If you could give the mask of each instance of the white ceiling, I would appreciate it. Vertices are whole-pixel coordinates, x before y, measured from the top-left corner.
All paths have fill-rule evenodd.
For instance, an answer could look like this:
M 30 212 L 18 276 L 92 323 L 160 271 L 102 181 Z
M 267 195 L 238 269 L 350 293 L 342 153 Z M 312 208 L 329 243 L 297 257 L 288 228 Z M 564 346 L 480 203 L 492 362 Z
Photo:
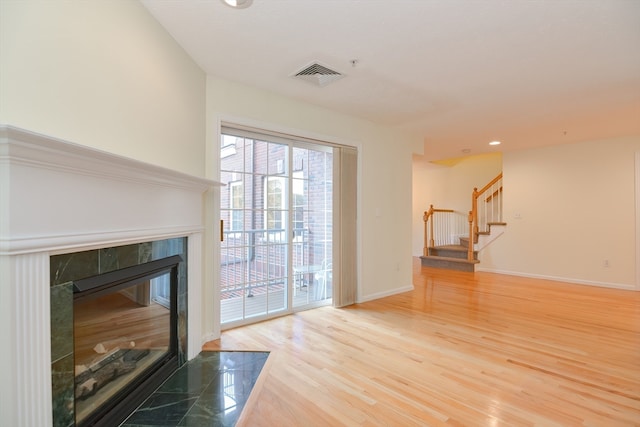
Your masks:
M 433 160 L 460 157 L 466 148 L 473 154 L 496 150 L 487 144 L 494 139 L 502 140 L 501 151 L 544 145 L 635 134 L 640 136 L 640 0 L 255 0 L 249 9 L 234 10 L 218 0 L 141 0 L 145 6 L 207 74 L 214 75 L 403 130 L 417 132 L 424 137 L 426 158 Z M 345 74 L 344 78 L 321 88 L 291 77 L 293 73 L 315 61 Z

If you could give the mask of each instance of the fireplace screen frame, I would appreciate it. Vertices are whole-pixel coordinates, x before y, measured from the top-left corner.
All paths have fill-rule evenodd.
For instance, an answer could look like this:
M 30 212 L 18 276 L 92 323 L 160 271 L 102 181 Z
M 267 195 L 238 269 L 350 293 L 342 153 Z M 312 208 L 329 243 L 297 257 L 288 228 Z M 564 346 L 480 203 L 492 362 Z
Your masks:
M 80 427 L 89 426 L 111 426 L 120 424 L 129 415 L 167 378 L 179 367 L 178 310 L 178 285 L 179 265 L 183 260 L 179 254 L 160 259 L 73 281 L 73 297 L 74 303 L 87 301 L 131 287 L 166 274 L 170 275 L 170 323 L 169 340 L 167 352 L 118 391 L 106 402 L 93 411 L 75 425 Z

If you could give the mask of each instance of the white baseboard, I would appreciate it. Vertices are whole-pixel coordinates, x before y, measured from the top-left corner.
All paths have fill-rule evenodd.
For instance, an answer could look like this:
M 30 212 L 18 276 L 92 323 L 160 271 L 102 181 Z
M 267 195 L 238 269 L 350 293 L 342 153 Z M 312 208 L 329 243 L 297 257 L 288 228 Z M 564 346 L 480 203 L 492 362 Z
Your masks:
M 494 269 L 483 268 L 478 265 L 477 264 L 476 269 L 477 272 L 485 272 L 530 278 L 556 281 L 575 284 L 593 286 L 627 290 L 633 290 L 637 291 L 635 285 L 631 284 L 612 283 L 606 282 L 593 281 L 564 277 L 535 274 L 511 271 Z
M 217 336 L 215 333 L 211 332 L 203 335 L 202 334 L 201 345 L 202 346 L 208 342 L 216 340 L 220 338 L 220 337 L 219 333 Z
M 413 285 L 409 285 L 404 287 L 398 288 L 392 290 L 359 297 L 356 303 L 361 303 L 378 299 L 402 293 L 411 291 L 415 290 Z

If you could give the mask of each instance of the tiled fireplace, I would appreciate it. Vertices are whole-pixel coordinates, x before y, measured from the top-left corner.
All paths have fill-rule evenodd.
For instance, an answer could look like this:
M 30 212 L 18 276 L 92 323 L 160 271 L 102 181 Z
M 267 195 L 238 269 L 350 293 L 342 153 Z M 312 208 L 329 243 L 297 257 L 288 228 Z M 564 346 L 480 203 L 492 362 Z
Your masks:
M 187 338 L 187 268 L 186 238 L 174 238 L 52 256 L 50 260 L 51 270 L 51 338 L 53 425 L 68 426 L 98 425 L 113 426 L 121 422 L 172 373 L 185 363 Z
M 3 424 L 19 427 L 74 425 L 72 416 L 75 412 L 70 394 L 74 390 L 73 337 L 71 319 L 73 308 L 73 283 L 80 279 L 177 255 L 182 259 L 182 282 L 177 293 L 177 328 L 175 332 L 178 364 L 195 357 L 200 351 L 202 343 L 201 301 L 203 292 L 202 279 L 203 194 L 218 183 L 8 126 L 0 126 L 0 316 L 2 351 L 0 355 L 0 412 Z M 130 347 L 144 348 L 142 339 L 128 341 Z

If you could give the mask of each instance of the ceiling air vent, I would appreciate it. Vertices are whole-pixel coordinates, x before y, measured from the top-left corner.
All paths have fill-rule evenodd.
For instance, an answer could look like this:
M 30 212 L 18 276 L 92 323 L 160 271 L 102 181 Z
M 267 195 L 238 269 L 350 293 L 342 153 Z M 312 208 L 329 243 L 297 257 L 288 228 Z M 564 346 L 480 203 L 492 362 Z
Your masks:
M 294 78 L 300 79 L 320 87 L 323 87 L 345 76 L 344 75 L 316 62 L 305 67 L 293 75 Z

